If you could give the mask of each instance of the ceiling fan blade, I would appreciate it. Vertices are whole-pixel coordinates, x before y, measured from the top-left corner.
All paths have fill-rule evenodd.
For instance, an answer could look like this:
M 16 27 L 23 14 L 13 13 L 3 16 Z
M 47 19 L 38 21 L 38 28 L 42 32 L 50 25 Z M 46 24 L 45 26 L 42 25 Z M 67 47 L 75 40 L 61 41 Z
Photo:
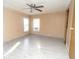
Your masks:
M 32 7 L 30 11 L 32 14 Z
M 35 4 L 33 7 L 33 4 L 29 4 L 31 5 L 27 4 L 29 7 L 34 8 Z
M 29 6 L 31 5 L 27 4 L 25 4 Z
M 45 6 L 37 6 L 34 8 L 43 8 Z
M 34 7 L 36 7 L 36 4 L 34 4 Z
M 32 7 L 32 3 L 31 5 L 27 4 L 25 5 L 27 5 L 31 7 Z
M 41 12 L 42 12 L 42 10 L 35 8 L 35 10 L 37 10 Z

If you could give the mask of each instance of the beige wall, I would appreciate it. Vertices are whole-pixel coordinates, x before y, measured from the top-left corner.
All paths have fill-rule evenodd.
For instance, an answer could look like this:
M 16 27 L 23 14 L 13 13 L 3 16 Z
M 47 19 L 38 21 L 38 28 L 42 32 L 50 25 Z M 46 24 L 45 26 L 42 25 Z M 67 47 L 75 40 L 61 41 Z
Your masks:
M 31 28 L 32 35 L 33 34 L 38 34 L 48 36 L 60 38 L 64 38 L 65 29 L 66 21 L 66 12 L 64 10 L 63 12 L 59 12 L 50 14 L 46 14 L 37 16 L 31 16 L 31 23 L 32 26 L 32 22 L 33 20 L 32 19 L 34 18 L 38 18 L 36 17 L 40 18 L 40 31 L 38 32 L 33 32 L 32 27 Z
M 4 41 L 9 41 L 16 38 L 21 37 L 27 34 L 28 34 L 28 32 L 26 33 L 23 32 L 23 17 L 27 16 L 26 15 L 22 13 L 18 12 L 8 8 L 4 8 L 4 15 L 3 13 L 4 19 Z
M 39 15 L 35 16 L 28 16 L 25 14 L 15 11 L 11 9 L 5 8 L 4 11 L 4 41 L 8 41 L 16 38 L 21 37 L 25 35 L 30 33 L 33 34 L 40 34 L 41 35 L 55 37 L 60 38 L 64 38 L 65 29 L 66 21 L 66 11 L 54 13 L 48 14 Z M 23 30 L 23 17 L 25 17 L 25 16 L 30 18 L 30 22 L 31 20 L 30 25 L 30 32 L 24 33 Z M 33 18 L 36 18 L 39 17 L 41 22 L 40 23 L 40 31 L 38 32 L 33 32 L 32 28 L 32 24 Z

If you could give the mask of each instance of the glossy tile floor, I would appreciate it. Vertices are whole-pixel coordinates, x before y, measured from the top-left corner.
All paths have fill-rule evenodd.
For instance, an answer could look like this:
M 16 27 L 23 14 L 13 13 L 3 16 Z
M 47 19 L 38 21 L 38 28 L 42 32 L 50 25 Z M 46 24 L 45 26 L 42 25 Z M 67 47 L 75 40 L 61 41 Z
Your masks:
M 64 43 L 64 40 L 63 39 L 59 39 L 42 36 L 36 35 L 31 35 L 29 36 L 28 36 L 18 39 L 15 40 L 10 42 L 4 43 L 4 59 L 68 59 L 68 55 L 66 47 Z

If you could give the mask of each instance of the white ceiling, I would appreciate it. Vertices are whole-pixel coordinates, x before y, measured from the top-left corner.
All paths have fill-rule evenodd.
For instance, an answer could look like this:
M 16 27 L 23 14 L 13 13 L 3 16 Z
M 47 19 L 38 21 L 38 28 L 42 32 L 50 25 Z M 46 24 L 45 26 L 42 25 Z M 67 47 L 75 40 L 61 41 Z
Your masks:
M 11 9 L 18 10 L 19 11 L 27 14 L 30 15 L 35 14 L 33 15 L 39 14 L 50 13 L 55 12 L 68 10 L 67 9 L 70 2 L 70 0 L 3 0 L 3 3 L 4 7 L 13 8 Z M 33 13 L 30 12 L 30 9 L 23 9 L 25 8 L 25 4 L 32 4 L 30 3 L 35 3 L 37 5 L 45 5 L 43 6 L 45 7 L 40 9 L 44 11 L 42 12 L 40 12 L 36 10 L 33 10 Z M 27 6 L 26 6 L 27 8 L 29 7 Z

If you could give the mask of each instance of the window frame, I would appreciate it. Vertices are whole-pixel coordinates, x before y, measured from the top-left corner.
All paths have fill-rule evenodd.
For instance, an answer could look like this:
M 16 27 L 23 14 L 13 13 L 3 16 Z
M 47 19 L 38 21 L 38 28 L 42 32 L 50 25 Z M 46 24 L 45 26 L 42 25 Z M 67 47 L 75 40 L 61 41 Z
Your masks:
M 29 22 L 29 18 L 28 17 L 23 17 L 23 30 L 24 32 L 28 32 L 29 31 L 29 24 L 30 22 Z M 28 22 L 27 23 L 28 23 L 28 25 L 27 24 L 25 24 L 25 19 L 27 19 Z M 25 26 L 26 25 L 26 26 Z M 27 26 L 28 26 L 28 27 Z M 28 28 L 28 29 L 27 29 Z
M 33 18 L 32 29 L 32 31 L 37 32 L 41 31 L 40 30 L 40 18 Z M 39 28 L 36 30 L 34 28 L 34 20 L 39 20 L 39 22 L 37 23 L 39 23 L 37 27 Z

